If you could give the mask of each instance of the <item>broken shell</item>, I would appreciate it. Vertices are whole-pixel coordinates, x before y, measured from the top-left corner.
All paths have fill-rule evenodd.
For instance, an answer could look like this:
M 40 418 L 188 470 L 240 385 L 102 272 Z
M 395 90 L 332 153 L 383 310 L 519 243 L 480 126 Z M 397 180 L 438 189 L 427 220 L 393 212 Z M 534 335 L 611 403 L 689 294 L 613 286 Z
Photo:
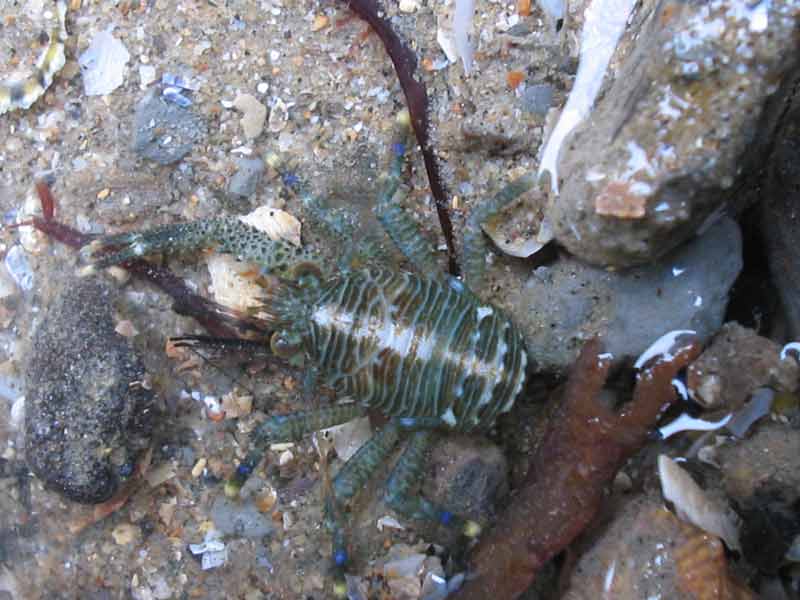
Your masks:
M 732 511 L 720 501 L 712 498 L 701 488 L 697 484 L 691 476 L 673 460 L 665 455 L 660 455 L 658 459 L 658 467 L 664 498 L 674 504 L 676 512 L 680 518 L 702 529 L 723 539 L 729 547 L 736 550 L 740 550 L 738 522 L 734 519 Z
M 504 253 L 515 257 L 526 258 L 536 253 L 553 238 L 552 231 L 544 215 L 544 196 L 537 194 L 531 198 L 531 194 L 526 194 L 526 200 L 504 210 L 481 224 L 481 228 L 491 239 L 497 248 Z
M 276 504 L 278 498 L 276 490 L 272 487 L 268 487 L 262 492 L 257 494 L 255 501 L 255 505 L 258 510 L 263 513 L 266 513 L 272 510 Z
M 377 519 L 377 527 L 379 531 L 383 531 L 385 527 L 386 528 L 399 530 L 403 530 L 406 528 L 396 520 L 393 516 L 386 515 Z
M 230 255 L 212 254 L 207 259 L 207 265 L 211 279 L 210 289 L 216 302 L 235 309 L 245 311 L 261 304 L 262 288 L 247 274 L 259 272 L 255 269 L 250 269 Z M 301 246 L 301 223 L 297 218 L 282 210 L 266 206 L 262 206 L 239 219 L 263 232 L 273 240 L 283 240 L 297 246 Z
M 372 437 L 372 429 L 368 417 L 362 417 L 340 425 L 323 430 L 319 433 L 325 433 L 330 439 L 333 446 L 336 450 L 337 456 L 343 461 L 347 461 L 368 440 Z
M 285 466 L 291 463 L 294 459 L 294 454 L 288 449 L 284 451 L 279 455 L 278 463 L 281 467 Z
M 130 320 L 123 320 L 116 323 L 115 331 L 120 335 L 127 338 L 132 338 L 138 335 L 138 331 Z
M 237 390 L 233 390 L 222 397 L 222 409 L 227 419 L 236 419 L 248 415 L 252 410 L 253 396 L 241 393 Z
M 278 133 L 284 129 L 288 121 L 288 105 L 279 98 L 277 98 L 270 111 L 268 122 L 268 130 L 274 133 Z
M 264 232 L 273 240 L 284 240 L 296 246 L 301 246 L 301 222 L 295 217 L 286 211 L 266 206 L 262 206 L 257 208 L 247 215 L 240 217 L 240 220 Z
M 207 465 L 207 458 L 200 458 L 196 463 L 192 469 L 191 473 L 193 478 L 197 478 L 201 476 Z

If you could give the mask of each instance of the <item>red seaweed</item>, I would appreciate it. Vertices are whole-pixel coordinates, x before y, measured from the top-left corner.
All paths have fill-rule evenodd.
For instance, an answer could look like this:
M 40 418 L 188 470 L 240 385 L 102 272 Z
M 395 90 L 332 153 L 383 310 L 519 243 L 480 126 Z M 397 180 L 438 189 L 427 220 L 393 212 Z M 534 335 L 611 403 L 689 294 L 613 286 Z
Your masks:
M 562 399 L 532 460 L 526 479 L 495 527 L 483 537 L 470 558 L 470 576 L 462 589 L 455 597 L 459 600 L 510 600 L 518 597 L 528 589 L 540 569 L 552 558 L 567 547 L 591 522 L 600 509 L 606 490 L 620 467 L 647 441 L 649 432 L 661 414 L 677 397 L 671 382 L 677 373 L 699 355 L 700 347 L 695 338 L 680 338 L 680 345 L 671 349 L 669 355 L 659 355 L 639 373 L 632 400 L 617 415 L 598 398 L 610 369 L 610 361 L 601 356 L 601 343 L 594 339 L 585 345 L 571 371 Z
M 173 299 L 175 312 L 195 319 L 213 335 L 223 337 L 238 337 L 244 332 L 251 332 L 264 336 L 268 330 L 256 319 L 229 309 L 195 293 L 178 277 L 167 268 L 142 260 L 133 260 L 119 265 L 137 277 L 149 281 Z M 43 217 L 34 217 L 29 221 L 18 225 L 29 225 L 75 250 L 79 249 L 93 240 L 93 236 L 82 233 L 54 219 L 55 202 L 50 189 L 45 181 L 37 181 L 36 188 L 43 210 Z
M 39 196 L 43 213 L 43 218 L 48 221 L 52 220 L 54 218 L 55 206 L 55 201 L 52 195 L 50 188 L 44 180 L 37 180 L 35 184 L 38 196 Z
M 392 28 L 388 20 L 381 16 L 382 11 L 375 0 L 345 0 L 352 11 L 369 24 L 381 40 L 393 64 L 405 96 L 415 135 L 421 149 L 432 195 L 434 199 L 441 228 L 447 245 L 449 260 L 449 270 L 452 275 L 458 274 L 455 249 L 453 241 L 453 231 L 448 209 L 447 195 L 442 180 L 437 160 L 430 140 L 428 115 L 429 105 L 426 87 L 419 77 L 415 77 L 417 66 L 417 57 Z

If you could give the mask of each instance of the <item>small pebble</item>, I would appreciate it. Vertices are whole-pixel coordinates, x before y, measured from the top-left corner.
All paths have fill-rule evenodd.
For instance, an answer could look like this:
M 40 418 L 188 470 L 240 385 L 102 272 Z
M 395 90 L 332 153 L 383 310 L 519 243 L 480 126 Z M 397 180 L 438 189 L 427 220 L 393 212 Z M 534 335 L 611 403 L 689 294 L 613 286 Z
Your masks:
M 5 259 L 5 266 L 8 272 L 21 290 L 28 291 L 33 288 L 34 274 L 30 266 L 26 253 L 22 247 L 18 245 L 14 245 L 7 253 Z
M 111 534 L 114 540 L 117 545 L 126 545 L 131 543 L 136 539 L 140 529 L 136 526 L 130 523 L 123 523 L 118 525 L 113 529 Z
M 201 476 L 206 467 L 207 463 L 207 458 L 200 458 L 196 463 L 192 469 L 191 473 L 193 478 L 197 478 Z
M 188 110 L 163 99 L 155 90 L 150 90 L 137 105 L 134 121 L 134 149 L 137 154 L 163 165 L 170 164 L 179 161 L 191 151 L 193 145 L 206 137 L 208 130 L 204 119 Z
M 139 332 L 130 320 L 122 320 L 117 323 L 115 327 L 115 331 L 122 336 L 128 338 L 132 338 L 136 336 Z
M 228 187 L 229 193 L 240 198 L 246 198 L 255 195 L 265 169 L 263 161 L 259 158 L 254 158 L 250 159 L 241 157 L 236 159 L 237 171 L 230 180 Z
M 140 89 L 144 89 L 148 87 L 152 82 L 156 80 L 156 70 L 154 66 L 150 65 L 140 65 L 139 68 L 140 85 Z
M 287 449 L 280 454 L 278 462 L 281 467 L 285 466 L 291 463 L 294 459 L 294 455 L 291 451 Z
M 420 7 L 418 0 L 400 0 L 399 4 L 399 8 L 401 12 L 407 13 L 411 13 L 416 11 Z
M 553 87 L 547 84 L 539 84 L 527 86 L 521 97 L 522 110 L 526 112 L 542 116 L 546 115 L 552 105 L 553 97 Z
M 312 31 L 316 32 L 326 27 L 329 23 L 329 18 L 325 15 L 317 15 L 314 19 L 312 26 Z
M 257 495 L 255 502 L 256 507 L 260 512 L 265 513 L 270 512 L 277 502 L 277 494 L 274 488 L 270 487 L 263 492 Z
M 262 133 L 267 115 L 267 108 L 253 96 L 249 94 L 241 94 L 233 101 L 233 106 L 244 114 L 240 120 L 245 136 L 249 139 L 255 139 Z
M 404 530 L 405 528 L 397 519 L 388 515 L 386 515 L 377 519 L 377 527 L 379 531 L 383 531 L 384 528 L 400 530 Z

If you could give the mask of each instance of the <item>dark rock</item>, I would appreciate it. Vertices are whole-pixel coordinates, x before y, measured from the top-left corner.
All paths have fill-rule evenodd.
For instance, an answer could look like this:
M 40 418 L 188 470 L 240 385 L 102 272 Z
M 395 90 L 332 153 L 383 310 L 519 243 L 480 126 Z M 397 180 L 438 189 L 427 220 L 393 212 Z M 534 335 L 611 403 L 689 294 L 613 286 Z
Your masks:
M 800 339 L 800 97 L 795 100 L 796 107 L 789 117 L 772 155 L 765 183 L 762 210 L 762 231 L 774 284 L 778 290 L 788 328 L 788 338 Z
M 651 265 L 617 272 L 596 268 L 568 257 L 562 257 L 551 266 L 536 268 L 525 283 L 506 282 L 502 303 L 523 330 L 529 355 L 541 370 L 563 372 L 571 365 L 584 341 L 595 336 L 603 337 L 606 350 L 614 355 L 615 362 L 638 356 L 665 332 L 681 329 L 693 329 L 705 341 L 722 326 L 729 291 L 742 267 L 741 240 L 738 225 L 726 217 L 685 246 Z
M 800 500 L 796 490 L 766 485 L 756 489 L 755 494 L 736 508 L 742 520 L 741 543 L 745 558 L 762 572 L 775 574 L 784 562 L 784 558 L 795 537 L 800 534 Z
M 236 161 L 238 169 L 230 180 L 228 188 L 229 193 L 237 197 L 246 198 L 254 195 L 261 180 L 265 167 L 263 161 L 258 158 L 252 159 L 240 158 Z
M 797 466 L 797 458 L 800 454 L 800 435 L 791 426 L 764 420 L 755 429 L 752 436 L 720 447 L 715 453 L 715 460 L 724 476 L 725 491 L 732 500 L 741 505 L 754 496 L 759 488 L 794 490 L 793 499 L 800 498 L 800 470 Z
M 800 534 L 800 470 L 797 466 L 797 460 L 800 455 L 800 436 L 795 428 L 789 425 L 762 420 L 751 436 L 731 444 L 724 444 L 714 451 L 714 460 L 719 464 L 725 491 L 742 520 L 740 540 L 745 559 L 763 572 L 774 573 L 784 564 L 784 557 L 794 538 Z
M 505 457 L 499 448 L 487 440 L 476 436 L 461 436 L 451 435 L 446 437 L 436 446 L 431 454 L 429 471 L 433 474 L 423 488 L 423 495 L 439 503 L 445 508 L 453 512 L 485 523 L 494 517 L 497 504 L 508 491 L 508 465 Z
M 134 140 L 133 149 L 142 156 L 163 165 L 170 164 L 180 160 L 190 152 L 193 145 L 207 136 L 207 126 L 203 119 L 189 110 L 165 101 L 155 91 L 151 91 L 138 103 L 134 123 Z
M 800 71 L 799 53 L 795 52 L 800 15 L 793 0 L 782 0 L 754 5 L 744 0 L 733 0 L 713 4 L 669 1 L 658 4 L 636 35 L 625 39 L 634 46 L 621 49 L 615 55 L 624 57 L 612 82 L 596 103 L 594 110 L 563 143 L 559 168 L 560 195 L 553 200 L 548 212 L 557 241 L 578 257 L 593 264 L 626 267 L 651 261 L 689 239 L 716 210 L 738 198 L 732 191 L 737 175 L 762 168 L 778 124 L 769 115 L 781 110 L 791 86 L 780 83 L 793 81 Z
M 780 360 L 781 347 L 770 340 L 759 336 L 753 330 L 742 327 L 736 323 L 726 323 L 715 337 L 712 343 L 688 369 L 688 386 L 692 393 L 692 397 L 705 408 L 724 408 L 728 411 L 738 410 L 757 388 L 768 386 L 777 391 L 793 392 L 797 388 L 800 368 L 795 360 Z
M 112 307 L 116 291 L 99 277 L 69 281 L 48 309 L 32 340 L 26 375 L 26 429 L 27 461 L 32 471 L 50 487 L 72 500 L 85 503 L 99 503 L 111 497 L 123 481 L 133 473 L 139 452 L 148 446 L 153 416 L 152 394 L 134 382 L 141 381 L 145 374 L 143 364 L 127 339 L 116 333 Z

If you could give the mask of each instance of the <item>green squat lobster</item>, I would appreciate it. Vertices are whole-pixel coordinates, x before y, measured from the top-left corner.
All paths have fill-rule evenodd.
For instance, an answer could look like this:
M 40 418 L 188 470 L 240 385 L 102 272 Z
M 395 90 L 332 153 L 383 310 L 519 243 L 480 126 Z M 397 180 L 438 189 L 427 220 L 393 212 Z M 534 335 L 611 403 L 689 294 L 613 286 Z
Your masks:
M 410 117 L 405 110 L 398 117 L 391 149 L 389 173 L 382 181 L 375 212 L 390 237 L 418 273 L 389 271 L 376 245 L 361 244 L 359 259 L 368 267 L 353 270 L 352 255 L 341 261 L 339 274 L 325 276 L 309 251 L 271 238 L 235 217 L 222 217 L 103 237 L 87 246 L 94 268 L 106 267 L 152 253 L 196 250 L 209 247 L 259 265 L 265 272 L 278 277 L 279 283 L 267 290 L 259 314 L 274 332 L 269 342 L 272 351 L 280 357 L 313 365 L 308 381 L 323 381 L 339 393 L 355 398 L 356 402 L 268 418 L 251 433 L 251 449 L 224 488 L 227 496 L 235 497 L 261 460 L 269 444 L 299 440 L 304 435 L 363 416 L 369 408 L 380 410 L 390 419 L 337 473 L 325 506 L 325 523 L 332 536 L 336 597 L 346 596 L 344 574 L 348 559 L 343 510 L 403 438 L 409 441 L 389 478 L 385 500 L 397 512 L 409 518 L 434 520 L 473 538 L 481 531 L 478 523 L 459 517 L 411 492 L 422 473 L 427 452 L 440 432 L 487 430 L 499 414 L 510 409 L 525 383 L 527 358 L 520 332 L 500 310 L 485 303 L 460 280 L 440 273 L 434 255 L 412 219 L 394 199 L 401 179 L 410 132 Z M 478 224 L 529 188 L 532 182 L 525 178 L 513 182 L 472 214 L 465 238 L 465 274 L 468 280 L 479 280 L 484 269 L 486 245 Z M 301 197 L 308 214 L 332 230 L 344 235 L 345 223 L 310 194 L 309 189 L 274 156 L 268 161 Z

